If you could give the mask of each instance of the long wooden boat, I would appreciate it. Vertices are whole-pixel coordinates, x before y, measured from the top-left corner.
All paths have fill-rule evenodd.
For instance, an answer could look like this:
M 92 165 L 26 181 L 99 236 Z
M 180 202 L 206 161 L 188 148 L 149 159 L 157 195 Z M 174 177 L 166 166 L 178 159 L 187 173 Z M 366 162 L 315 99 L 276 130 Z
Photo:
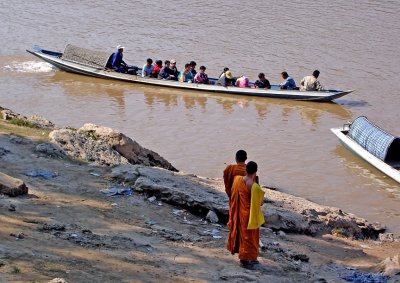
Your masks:
M 240 88 L 233 86 L 226 87 L 213 84 L 184 83 L 175 81 L 150 78 L 144 78 L 139 75 L 134 75 L 119 73 L 105 67 L 110 54 L 108 53 L 90 50 L 71 45 L 67 45 L 64 52 L 59 52 L 47 50 L 35 46 L 32 50 L 26 50 L 30 53 L 64 71 L 101 78 L 118 80 L 128 82 L 139 83 L 151 85 L 203 91 L 239 95 L 289 99 L 296 100 L 314 101 L 327 102 L 342 97 L 352 92 L 352 90 L 348 90 L 344 91 L 338 90 L 310 91 L 288 90 L 280 90 L 278 85 L 274 85 L 269 89 L 247 88 Z M 211 83 L 215 83 L 217 79 L 210 79 Z
M 365 116 L 360 116 L 354 120 L 351 124 L 347 124 L 340 128 L 332 128 L 331 131 L 337 136 L 344 146 L 382 172 L 396 181 L 400 183 L 400 138 L 392 135 L 386 132 L 372 123 Z

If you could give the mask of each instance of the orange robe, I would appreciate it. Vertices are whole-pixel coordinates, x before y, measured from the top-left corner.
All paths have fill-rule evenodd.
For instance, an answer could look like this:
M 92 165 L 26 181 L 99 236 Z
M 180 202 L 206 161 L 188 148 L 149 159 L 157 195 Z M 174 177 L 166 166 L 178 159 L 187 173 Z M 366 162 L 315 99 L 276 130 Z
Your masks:
M 235 176 L 245 176 L 246 174 L 246 164 L 233 164 L 227 166 L 223 173 L 225 188 L 225 190 L 227 194 L 229 199 L 231 198 L 231 190 L 234 180 Z
M 239 253 L 239 259 L 245 261 L 253 261 L 258 259 L 259 247 L 260 229 L 247 229 L 250 215 L 251 195 L 251 190 L 247 188 L 246 184 L 243 177 L 239 176 L 234 179 L 230 201 L 229 219 L 228 226 L 230 231 L 228 237 L 227 248 L 232 254 Z

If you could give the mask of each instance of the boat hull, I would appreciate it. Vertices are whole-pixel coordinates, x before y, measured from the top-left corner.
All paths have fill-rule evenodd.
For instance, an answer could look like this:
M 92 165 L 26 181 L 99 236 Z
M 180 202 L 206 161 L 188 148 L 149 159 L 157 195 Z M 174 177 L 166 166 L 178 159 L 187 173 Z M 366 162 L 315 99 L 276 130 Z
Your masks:
M 342 91 L 331 90 L 327 91 L 306 91 L 271 89 L 239 88 L 230 86 L 226 87 L 214 85 L 191 83 L 183 83 L 175 81 L 165 80 L 161 80 L 150 78 L 143 78 L 138 75 L 134 75 L 118 73 L 104 68 L 97 68 L 77 63 L 64 60 L 61 58 L 62 53 L 52 51 L 48 51 L 39 48 L 33 51 L 27 50 L 30 53 L 60 69 L 68 72 L 106 79 L 118 80 L 127 82 L 174 88 L 196 90 L 201 91 L 221 93 L 236 95 L 254 96 L 271 98 L 275 98 L 296 100 L 309 101 L 328 102 L 346 95 L 352 92 L 352 90 Z
M 373 155 L 366 150 L 353 140 L 347 135 L 348 127 L 340 128 L 332 128 L 331 131 L 338 137 L 342 144 L 352 152 L 376 168 L 399 183 L 400 183 L 400 171 L 391 166 Z

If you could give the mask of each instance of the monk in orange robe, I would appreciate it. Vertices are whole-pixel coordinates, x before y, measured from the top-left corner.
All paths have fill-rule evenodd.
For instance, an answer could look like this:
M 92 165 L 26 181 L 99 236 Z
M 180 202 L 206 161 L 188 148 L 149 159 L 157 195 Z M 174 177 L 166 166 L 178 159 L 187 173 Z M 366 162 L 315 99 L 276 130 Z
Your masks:
M 232 164 L 227 166 L 223 172 L 223 176 L 224 180 L 225 190 L 227 194 L 229 199 L 230 199 L 231 195 L 231 190 L 235 176 L 245 176 L 246 174 L 246 166 L 245 162 L 247 158 L 247 152 L 243 150 L 238 150 L 236 154 L 235 161 L 236 159 L 236 164 Z
M 236 176 L 232 188 L 229 209 L 229 221 L 228 223 L 229 233 L 227 245 L 227 249 L 233 254 L 238 253 L 242 267 L 250 269 L 254 269 L 254 265 L 258 263 L 257 259 L 259 252 L 259 248 L 260 230 L 257 224 L 257 228 L 253 227 L 249 229 L 250 212 L 252 197 L 253 185 L 257 185 L 259 187 L 254 181 L 257 170 L 257 164 L 251 160 L 246 166 L 246 176 Z M 257 204 L 258 205 L 259 213 L 261 213 L 262 197 L 264 193 L 262 191 L 262 195 Z M 263 215 L 262 220 L 258 222 L 261 224 L 264 222 Z

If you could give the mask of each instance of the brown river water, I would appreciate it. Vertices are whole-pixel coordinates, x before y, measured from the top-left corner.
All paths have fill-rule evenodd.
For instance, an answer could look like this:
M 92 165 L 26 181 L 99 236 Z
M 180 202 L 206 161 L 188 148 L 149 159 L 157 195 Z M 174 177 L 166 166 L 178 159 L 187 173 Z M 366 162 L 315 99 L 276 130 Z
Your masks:
M 330 131 L 331 127 L 338 127 L 362 114 L 393 134 L 399 135 L 400 105 L 399 77 L 400 69 L 400 6 L 397 1 L 328 1 L 321 3 L 309 0 L 284 2 L 272 1 L 254 1 L 246 3 L 234 0 L 206 1 L 64 1 L 19 1 L 0 1 L 0 105 L 26 115 L 39 114 L 61 126 L 68 125 L 79 127 L 84 123 L 90 122 L 114 128 L 130 136 L 144 146 L 158 152 L 182 171 L 209 177 L 221 177 L 225 165 L 234 161 L 234 154 L 239 149 L 246 149 L 250 159 L 258 162 L 261 183 L 327 205 L 336 206 L 372 221 L 378 221 L 388 226 L 391 231 L 400 232 L 400 185 L 345 149 Z M 229 66 L 235 76 L 244 74 L 254 80 L 259 72 L 265 72 L 271 83 L 280 83 L 279 73 L 285 70 L 298 82 L 315 69 L 321 70 L 320 80 L 326 88 L 355 89 L 355 92 L 332 103 L 300 102 L 284 100 L 184 91 L 117 82 L 70 74 L 56 69 L 24 51 L 36 45 L 61 52 L 68 43 L 88 48 L 112 52 L 117 44 L 125 45 L 125 62 L 142 66 L 148 57 L 165 60 L 175 58 L 180 70 L 187 61 L 194 60 L 200 65 L 206 65 L 209 76 L 216 77 L 225 66 Z

